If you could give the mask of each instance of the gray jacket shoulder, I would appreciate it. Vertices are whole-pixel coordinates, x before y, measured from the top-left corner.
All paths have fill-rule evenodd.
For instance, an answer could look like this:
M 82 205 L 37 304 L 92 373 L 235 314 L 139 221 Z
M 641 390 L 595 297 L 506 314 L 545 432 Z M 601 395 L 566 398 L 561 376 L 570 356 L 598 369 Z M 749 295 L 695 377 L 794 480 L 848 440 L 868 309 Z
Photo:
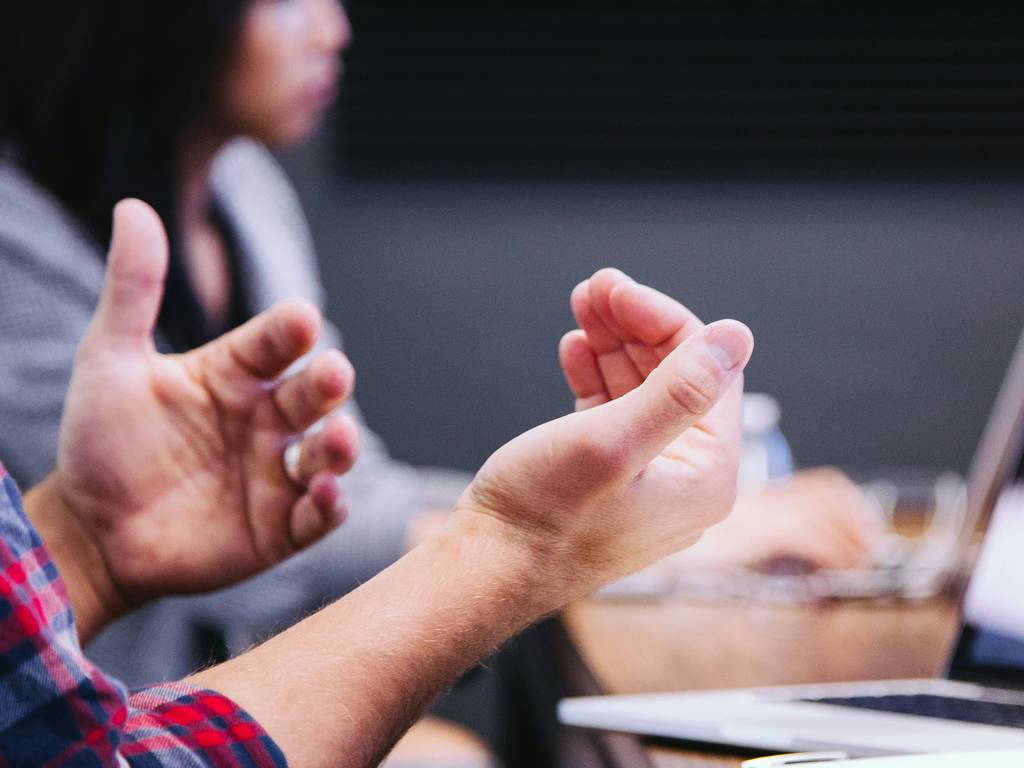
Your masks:
M 97 244 L 58 204 L 14 163 L 0 162 L 0 356 L 0 412 L 3 416 L 3 428 L 0 432 L 0 453 L 13 476 L 25 487 L 35 484 L 54 467 L 62 404 L 77 347 L 87 327 L 102 286 L 103 261 Z
M 69 290 L 77 289 L 95 297 L 102 282 L 103 266 L 100 248 L 93 238 L 65 209 L 58 200 L 40 186 L 12 160 L 0 160 L 0 263 L 3 269 L 3 283 L 7 283 L 12 270 L 56 279 L 58 285 Z
M 294 189 L 276 160 L 263 145 L 248 139 L 236 139 L 220 151 L 211 172 L 211 184 L 214 194 L 240 240 L 240 249 L 245 255 L 242 266 L 242 277 L 259 310 L 287 298 L 305 298 L 322 307 L 324 302 L 311 234 Z

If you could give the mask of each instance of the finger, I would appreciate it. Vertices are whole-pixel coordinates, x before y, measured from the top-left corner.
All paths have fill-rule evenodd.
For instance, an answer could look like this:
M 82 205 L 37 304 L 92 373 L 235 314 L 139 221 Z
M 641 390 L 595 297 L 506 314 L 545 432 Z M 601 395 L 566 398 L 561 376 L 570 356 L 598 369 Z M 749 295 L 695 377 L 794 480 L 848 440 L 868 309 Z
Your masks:
M 571 293 L 570 301 L 573 314 L 579 326 L 586 334 L 596 354 L 600 355 L 616 349 L 621 348 L 621 339 L 610 329 L 606 325 L 596 312 L 591 302 L 589 289 L 590 281 L 586 280 L 576 286 Z
M 289 519 L 289 536 L 292 546 L 297 550 L 302 549 L 317 541 L 336 528 L 346 519 L 348 512 L 348 502 L 337 476 L 324 472 L 313 478 L 308 491 L 293 505 Z
M 632 390 L 642 382 L 643 378 L 625 350 L 621 338 L 611 329 L 605 323 L 597 313 L 591 300 L 590 279 L 577 285 L 570 298 L 574 315 L 580 327 L 586 335 L 597 357 L 598 368 L 604 383 L 604 388 L 612 399 Z
M 623 343 L 638 340 L 628 329 L 620 323 L 612 309 L 610 299 L 612 293 L 620 287 L 635 282 L 617 268 L 605 268 L 596 272 L 588 282 L 588 296 L 593 310 L 607 328 Z
M 623 331 L 645 345 L 659 350 L 663 358 L 689 336 L 703 328 L 703 323 L 689 309 L 670 297 L 650 287 L 631 281 L 623 281 L 614 287 L 608 297 L 610 312 Z
M 112 238 L 107 260 L 107 270 L 101 298 L 89 330 L 90 342 L 132 346 L 142 349 L 150 345 L 162 298 L 168 259 L 167 237 L 158 215 L 141 200 L 128 199 L 120 202 L 114 209 Z
M 340 405 L 353 392 L 355 376 L 354 369 L 344 354 L 337 350 L 329 350 L 320 354 L 303 370 L 279 382 L 274 389 L 274 399 L 280 411 L 291 428 L 296 431 L 304 431 Z
M 306 484 L 319 473 L 324 471 L 335 474 L 342 474 L 350 470 L 358 456 L 360 449 L 359 429 L 351 415 L 339 413 L 331 416 L 326 420 L 322 429 L 303 438 L 300 444 L 297 479 L 300 484 Z
M 203 348 L 203 354 L 224 356 L 230 364 L 240 367 L 244 372 L 257 378 L 269 379 L 277 376 L 312 348 L 319 335 L 322 322 L 319 310 L 310 303 L 303 301 L 287 301 L 274 306 Z
M 742 373 L 733 379 L 714 407 L 695 425 L 696 429 L 728 444 L 739 446 L 742 439 L 742 405 L 744 389 L 744 381 Z
M 608 396 L 594 351 L 585 333 L 581 330 L 575 330 L 564 334 L 559 345 L 559 357 L 561 366 L 569 387 L 577 399 L 585 399 L 600 395 Z
M 602 371 L 608 379 L 608 388 L 611 395 L 617 397 L 632 389 L 655 369 L 662 359 L 689 335 L 704 326 L 695 315 L 678 302 L 655 290 L 637 283 L 617 269 L 602 269 L 587 281 L 587 296 L 590 309 L 610 335 L 617 337 L 620 347 L 612 349 L 609 343 L 599 351 L 599 361 Z
M 577 398 L 574 405 L 574 411 L 579 412 L 601 405 L 610 401 L 610 396 L 606 394 L 602 393 L 585 398 Z
M 624 348 L 633 366 L 642 378 L 646 378 L 675 347 L 703 325 L 690 311 L 677 301 L 653 289 L 630 280 L 623 280 L 614 285 L 608 296 L 608 313 L 612 316 L 621 336 L 634 340 L 625 342 Z
M 597 360 L 598 366 L 611 399 L 619 398 L 639 386 L 645 378 L 624 347 L 615 350 L 598 355 Z
M 611 397 L 605 389 L 605 384 L 592 348 L 584 332 L 580 330 L 574 330 L 564 335 L 560 343 L 559 350 L 560 362 L 570 388 L 576 397 L 575 406 L 576 411 L 586 410 L 609 401 Z
M 752 335 L 746 325 L 727 319 L 710 325 L 684 342 L 634 391 L 597 409 L 581 414 L 580 428 L 616 442 L 618 452 L 624 452 L 624 470 L 636 474 L 686 430 L 701 421 L 702 428 L 727 440 L 739 440 L 740 375 L 754 349 Z M 716 415 L 713 410 L 720 400 L 726 406 Z
M 629 358 L 633 368 L 637 371 L 641 378 L 645 378 L 658 366 L 665 355 L 659 353 L 654 349 L 642 343 L 636 342 L 627 342 L 624 347 L 626 353 Z

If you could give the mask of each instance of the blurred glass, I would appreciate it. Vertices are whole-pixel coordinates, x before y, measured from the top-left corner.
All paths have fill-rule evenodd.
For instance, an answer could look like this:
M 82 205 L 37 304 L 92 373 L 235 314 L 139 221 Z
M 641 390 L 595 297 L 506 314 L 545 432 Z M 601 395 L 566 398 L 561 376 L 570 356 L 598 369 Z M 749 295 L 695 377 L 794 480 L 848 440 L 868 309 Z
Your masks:
M 765 487 L 769 482 L 789 478 L 795 469 L 791 447 L 780 429 L 781 407 L 776 398 L 764 393 L 753 392 L 743 394 L 743 441 L 740 459 L 738 486 L 740 493 L 754 493 Z

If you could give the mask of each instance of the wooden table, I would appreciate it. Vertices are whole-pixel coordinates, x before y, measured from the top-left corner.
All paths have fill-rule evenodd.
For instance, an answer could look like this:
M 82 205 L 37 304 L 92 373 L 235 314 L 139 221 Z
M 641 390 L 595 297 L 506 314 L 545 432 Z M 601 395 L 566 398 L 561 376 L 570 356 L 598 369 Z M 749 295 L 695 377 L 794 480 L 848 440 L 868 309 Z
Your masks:
M 716 603 L 679 599 L 660 602 L 617 602 L 594 599 L 575 604 L 564 615 L 566 630 L 597 688 L 608 693 L 634 693 L 730 687 L 930 676 L 940 672 L 957 628 L 957 609 L 954 600 L 942 597 L 925 603 L 835 602 L 812 605 L 757 605 L 734 599 Z M 698 752 L 676 745 L 641 745 L 639 738 L 620 736 L 606 737 L 605 755 L 622 768 L 647 765 L 659 768 L 736 768 L 743 758 L 734 754 Z

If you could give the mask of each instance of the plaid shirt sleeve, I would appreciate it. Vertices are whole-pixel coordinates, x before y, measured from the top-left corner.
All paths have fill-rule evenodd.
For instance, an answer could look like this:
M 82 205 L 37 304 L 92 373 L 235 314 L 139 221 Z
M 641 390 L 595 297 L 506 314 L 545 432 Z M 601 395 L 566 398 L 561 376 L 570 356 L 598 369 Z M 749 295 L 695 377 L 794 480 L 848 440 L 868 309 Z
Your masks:
M 16 485 L 0 464 L 0 768 L 46 768 L 50 766 L 160 768 L 226 767 L 261 768 L 287 765 L 282 752 L 251 717 L 223 695 L 178 683 L 154 686 L 128 693 L 122 684 L 104 675 L 82 655 L 67 591 L 42 540 L 26 516 Z

